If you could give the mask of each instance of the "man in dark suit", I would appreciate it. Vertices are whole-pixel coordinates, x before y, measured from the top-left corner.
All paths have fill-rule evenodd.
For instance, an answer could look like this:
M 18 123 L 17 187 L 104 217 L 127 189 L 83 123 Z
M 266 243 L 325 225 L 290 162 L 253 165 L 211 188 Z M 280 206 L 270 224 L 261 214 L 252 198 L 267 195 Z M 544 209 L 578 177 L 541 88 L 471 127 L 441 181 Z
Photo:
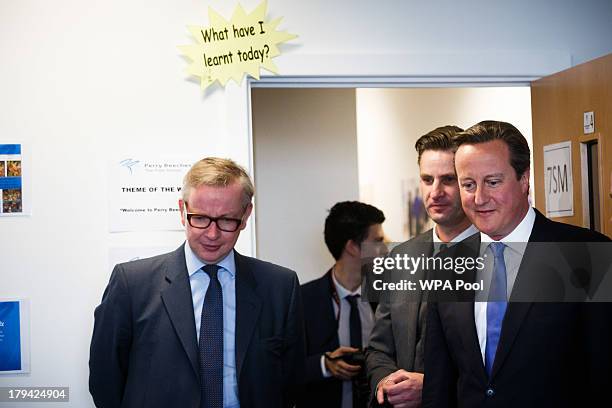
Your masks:
M 366 357 L 367 370 L 373 395 L 373 405 L 382 405 L 385 397 L 391 405 L 410 407 L 420 407 L 423 378 L 426 311 L 426 304 L 419 290 L 408 294 L 404 291 L 386 291 L 377 310 L 375 323 L 367 350 Z M 454 166 L 454 151 L 452 137 L 463 129 L 453 126 L 443 126 L 435 129 L 420 137 L 415 144 L 420 172 L 420 191 L 428 216 L 435 222 L 435 227 L 396 247 L 393 251 L 392 256 L 399 254 L 430 256 L 437 252 L 442 243 L 448 244 L 460 241 L 477 232 L 465 215 L 462 208 Z
M 194 164 L 185 177 L 182 196 L 179 202 L 182 222 L 186 230 L 187 242 L 173 252 L 155 257 L 117 265 L 95 314 L 95 323 L 90 352 L 90 391 L 97 407 L 181 407 L 206 408 L 287 407 L 291 405 L 289 392 L 296 379 L 304 358 L 302 307 L 297 276 L 293 271 L 239 254 L 233 248 L 252 210 L 253 186 L 245 170 L 228 159 L 206 158 Z
M 524 243 L 564 241 L 573 242 L 576 248 L 582 242 L 610 241 L 607 237 L 592 231 L 548 220 L 528 204 L 530 153 L 526 140 L 514 126 L 505 122 L 485 121 L 473 126 L 456 136 L 457 150 L 455 160 L 463 208 L 480 233 L 472 239 L 483 246 L 480 255 L 488 256 L 490 269 L 489 301 L 446 303 L 430 303 L 425 364 L 423 407 L 551 407 L 610 406 L 610 399 L 602 385 L 610 385 L 611 371 L 609 345 L 610 323 L 609 304 L 534 302 L 513 302 L 516 293 L 526 286 L 522 283 L 543 273 L 542 269 L 528 266 L 544 255 L 533 246 Z M 607 401 L 594 403 L 604 395 Z
M 386 253 L 383 241 L 382 223 L 386 219 L 381 211 L 370 205 L 354 201 L 336 203 L 331 209 L 325 223 L 324 235 L 326 244 L 336 262 L 324 276 L 302 286 L 306 328 L 307 357 L 305 387 L 296 406 L 306 408 L 316 407 L 343 408 L 365 408 L 369 395 L 363 365 L 357 357 L 367 342 L 373 323 L 373 306 L 360 298 L 362 279 L 361 263 L 365 252 L 373 255 Z

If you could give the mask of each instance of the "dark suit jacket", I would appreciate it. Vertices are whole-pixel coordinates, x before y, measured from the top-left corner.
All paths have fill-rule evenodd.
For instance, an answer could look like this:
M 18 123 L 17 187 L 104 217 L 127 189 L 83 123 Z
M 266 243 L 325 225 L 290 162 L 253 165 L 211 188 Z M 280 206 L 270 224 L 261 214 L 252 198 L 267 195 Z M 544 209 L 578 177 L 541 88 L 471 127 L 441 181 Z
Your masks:
M 610 406 L 610 396 L 603 405 L 593 403 L 608 392 L 603 386 L 609 387 L 612 370 L 610 355 L 610 304 L 560 303 L 528 303 L 510 302 L 507 307 L 491 377 L 485 371 L 476 331 L 473 302 L 445 303 L 429 303 L 429 309 L 425 364 L 425 380 L 422 407 L 553 407 Z M 607 237 L 588 230 L 551 221 L 536 211 L 536 218 L 529 242 L 589 242 L 610 241 Z M 539 271 L 523 267 L 527 259 L 547 255 L 534 253 L 534 247 L 527 247 L 514 286 L 524 277 Z
M 401 368 L 413 372 L 424 372 L 424 348 L 425 328 L 419 321 L 419 312 L 421 307 L 427 306 L 414 298 L 422 294 L 419 293 L 412 294 L 410 300 L 405 291 L 390 291 L 382 296 L 376 315 L 375 325 L 372 332 L 366 354 L 366 364 L 370 387 L 373 393 L 381 379 Z M 414 256 L 430 256 L 433 252 L 432 230 L 431 229 L 399 245 L 392 251 L 391 256 L 398 254 L 408 254 Z M 373 394 L 373 405 L 377 405 Z
M 90 352 L 90 390 L 96 406 L 105 408 L 118 407 L 194 407 L 200 407 L 200 389 L 198 351 L 192 300 L 183 246 L 173 252 L 152 258 L 116 265 L 100 305 L 95 309 L 95 322 Z M 238 395 L 241 407 L 290 407 L 288 392 L 304 359 L 302 307 L 297 276 L 294 272 L 275 265 L 235 253 L 236 275 L 236 372 L 238 384 Z
M 332 304 L 333 282 L 330 269 L 323 277 L 307 283 L 302 286 L 302 294 L 304 309 L 306 341 L 306 363 L 304 385 L 296 406 L 302 408 L 337 408 L 341 407 L 342 389 L 342 381 L 333 377 L 324 378 L 321 369 L 321 357 L 326 352 L 339 348 L 338 325 Z M 372 305 L 374 311 L 376 305 Z

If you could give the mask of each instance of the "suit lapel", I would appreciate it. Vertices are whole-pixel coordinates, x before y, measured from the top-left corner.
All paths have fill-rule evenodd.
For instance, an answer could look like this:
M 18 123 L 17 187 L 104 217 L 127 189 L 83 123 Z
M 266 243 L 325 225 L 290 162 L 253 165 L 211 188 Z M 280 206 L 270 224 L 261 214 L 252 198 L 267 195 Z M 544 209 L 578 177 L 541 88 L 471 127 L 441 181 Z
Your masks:
M 194 317 L 191 290 L 184 254 L 184 244 L 170 255 L 166 264 L 166 279 L 168 286 L 161 291 L 161 297 L 164 304 L 170 320 L 181 343 L 188 357 L 195 374 L 198 376 L 199 370 L 197 340 Z
M 412 301 L 407 300 L 406 302 L 402 302 L 406 308 L 406 312 L 411 318 L 410 325 L 405 327 L 406 330 L 413 327 L 418 327 L 418 323 L 420 310 L 420 306 L 421 302 L 427 302 L 427 293 L 424 293 L 418 285 L 416 293 L 411 295 L 406 292 L 405 296 L 412 297 Z M 414 240 L 418 246 L 417 249 L 423 251 L 423 255 L 427 257 L 431 257 L 434 251 L 433 238 L 433 228 L 418 236 Z M 415 272 L 417 279 L 425 279 L 429 278 L 425 274 L 423 269 L 420 269 Z M 410 335 L 414 338 L 412 340 L 416 346 L 416 333 Z
M 408 350 L 415 350 L 417 342 L 417 332 L 415 328 L 419 327 L 419 323 L 421 302 L 427 302 L 427 296 L 417 285 L 417 290 L 412 293 L 405 291 L 392 292 L 391 306 L 395 315 L 405 317 L 392 323 L 398 325 L 397 331 L 401 333 L 398 340 L 400 346 Z M 422 252 L 424 256 L 431 256 L 433 253 L 433 233 L 431 229 L 409 240 L 410 246 L 400 251 L 410 254 L 420 254 Z M 400 365 L 406 367 L 414 367 L 417 358 L 416 354 L 398 353 L 397 356 L 400 361 Z M 418 269 L 415 273 L 413 280 L 422 279 L 426 278 L 422 269 Z M 421 327 L 420 330 L 425 330 L 425 327 Z
M 254 275 L 246 258 L 234 251 L 236 267 L 236 326 L 235 330 L 236 360 L 236 376 L 239 380 L 247 350 L 253 336 L 255 328 L 257 324 L 262 305 L 262 301 L 256 292 L 257 283 Z
M 466 297 L 462 296 L 462 300 L 453 305 L 454 311 L 456 318 L 460 325 L 457 329 L 460 334 L 464 347 L 468 355 L 468 359 L 471 368 L 479 379 L 486 381 L 487 377 L 479 342 L 475 319 L 475 313 L 474 294 L 470 293 Z M 480 250 L 480 234 L 475 234 L 450 248 L 453 251 L 463 256 L 475 257 L 479 256 Z M 474 267 L 465 271 L 462 278 L 469 282 L 475 282 L 476 278 L 476 271 Z M 478 363 L 474 364 L 475 360 Z
M 321 314 L 319 314 L 321 323 L 321 327 L 322 333 L 329 333 L 329 337 L 324 340 L 323 344 L 329 345 L 334 349 L 339 347 L 338 324 L 338 320 L 337 320 L 333 305 L 334 299 L 334 293 L 337 293 L 332 275 L 333 271 L 331 268 L 325 275 L 325 279 L 321 282 L 325 289 L 317 292 L 321 294 L 320 299 Z
M 473 293 L 469 293 L 465 295 L 461 294 L 460 298 L 457 302 L 445 303 L 449 306 L 446 309 L 449 316 L 448 322 L 457 322 L 456 331 L 459 335 L 463 348 L 466 352 L 466 357 L 468 365 L 477 377 L 486 383 L 488 377 L 485 368 L 480 347 L 475 319 L 475 306 Z M 475 234 L 448 248 L 445 256 L 458 257 L 475 257 L 479 256 L 481 243 L 480 234 Z M 461 278 L 468 282 L 475 282 L 477 273 L 475 267 L 467 269 L 463 274 Z
M 504 361 L 508 356 L 522 324 L 533 303 L 529 302 L 509 302 L 506 313 L 504 317 L 502 328 L 493 366 L 491 376 L 494 377 L 501 367 Z M 536 259 L 540 254 L 533 253 L 532 246 L 528 245 L 522 259 L 514 286 L 516 288 L 520 288 L 520 285 L 529 285 L 528 270 L 532 259 Z M 543 242 L 548 240 L 553 241 L 554 237 L 547 236 L 547 231 L 546 222 L 548 221 L 539 211 L 535 210 L 536 214 L 536 218 L 529 238 L 529 242 Z M 531 273 L 535 272 L 532 269 Z
M 493 378 L 499 370 L 508 355 L 521 326 L 528 312 L 532 305 L 532 303 L 526 303 L 512 302 L 508 304 L 506 313 L 504 317 L 502 328 L 493 366 L 491 376 Z
M 466 357 L 470 367 L 476 376 L 486 381 L 487 377 L 482 357 L 476 329 L 474 313 L 474 302 L 457 302 L 448 304 L 447 312 L 450 316 L 447 321 L 452 322 L 457 322 L 456 332 L 459 333 L 460 338 L 467 355 Z

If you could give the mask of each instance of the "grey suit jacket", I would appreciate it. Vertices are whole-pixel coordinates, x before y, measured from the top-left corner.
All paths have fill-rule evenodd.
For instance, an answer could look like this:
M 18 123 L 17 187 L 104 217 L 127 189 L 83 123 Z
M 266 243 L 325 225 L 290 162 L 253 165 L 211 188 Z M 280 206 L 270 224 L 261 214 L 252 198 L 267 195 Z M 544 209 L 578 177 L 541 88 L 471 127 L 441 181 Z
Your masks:
M 408 300 L 408 295 L 402 291 L 395 291 L 383 294 L 375 316 L 375 323 L 366 352 L 366 363 L 368 378 L 373 395 L 378 383 L 386 376 L 401 368 L 409 371 L 424 372 L 424 337 L 425 333 L 424 320 L 419 320 L 419 310 L 427 305 L 415 300 L 411 294 L 412 301 Z M 408 254 L 414 256 L 430 256 L 433 252 L 432 230 L 429 230 L 398 246 L 392 251 L 391 256 L 398 254 Z M 374 394 L 372 403 L 376 405 Z M 425 309 L 421 316 L 426 316 Z
M 95 322 L 90 351 L 90 390 L 96 406 L 104 408 L 119 407 L 171 407 L 200 408 L 200 389 L 198 349 L 190 284 L 185 261 L 183 245 L 173 252 L 152 258 L 116 265 L 100 305 L 95 309 Z M 298 377 L 305 355 L 302 308 L 298 279 L 294 272 L 276 265 L 235 253 L 236 273 L 236 319 L 235 336 L 236 370 L 239 400 L 242 408 L 253 407 L 286 407 L 292 405 L 289 391 Z

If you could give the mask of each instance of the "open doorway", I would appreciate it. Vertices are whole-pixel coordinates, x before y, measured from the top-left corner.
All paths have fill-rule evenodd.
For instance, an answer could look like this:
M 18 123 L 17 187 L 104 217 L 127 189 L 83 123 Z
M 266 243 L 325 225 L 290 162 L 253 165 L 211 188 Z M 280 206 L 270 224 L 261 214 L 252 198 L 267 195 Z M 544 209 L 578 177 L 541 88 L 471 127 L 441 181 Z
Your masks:
M 385 233 L 390 241 L 403 241 L 428 226 L 428 220 L 418 218 L 418 168 L 414 142 L 423 134 L 439 126 L 453 124 L 465 128 L 482 120 L 491 119 L 511 122 L 522 132 L 531 144 L 531 99 L 529 86 L 507 86 L 503 87 L 399 88 L 254 88 L 251 94 L 254 170 L 257 192 L 256 211 L 256 229 L 257 257 L 290 267 L 297 271 L 302 283 L 321 276 L 334 262 L 323 241 L 323 224 L 329 208 L 338 201 L 359 200 L 379 207 L 386 214 Z

